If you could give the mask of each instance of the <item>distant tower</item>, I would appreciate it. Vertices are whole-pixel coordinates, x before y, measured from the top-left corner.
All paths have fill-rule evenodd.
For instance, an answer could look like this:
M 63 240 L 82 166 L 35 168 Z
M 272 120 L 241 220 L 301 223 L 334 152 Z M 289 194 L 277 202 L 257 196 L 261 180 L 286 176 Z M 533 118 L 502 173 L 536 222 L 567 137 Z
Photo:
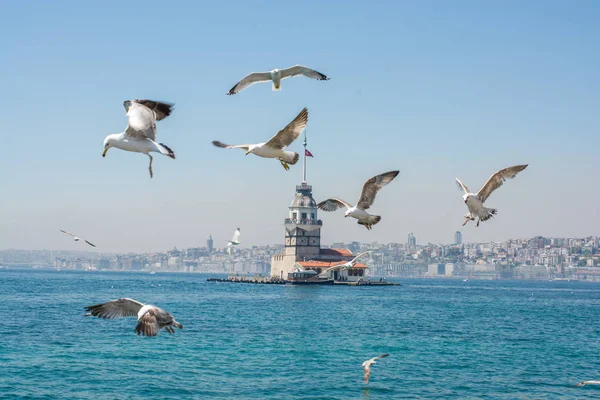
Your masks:
M 455 245 L 459 245 L 462 244 L 462 233 L 460 231 L 456 231 L 454 237 L 454 241 Z
M 213 244 L 214 244 L 213 240 L 212 235 L 209 235 L 209 239 L 207 241 L 207 245 L 209 253 L 212 253 L 213 251 Z
M 412 232 L 408 235 L 408 245 L 411 246 L 416 246 L 416 238 Z
M 320 231 L 323 223 L 317 219 L 317 211 L 316 202 L 312 196 L 312 186 L 304 182 L 300 185 L 297 185 L 295 197 L 289 208 L 289 215 L 285 222 L 285 256 L 294 256 L 296 261 L 318 257 L 320 253 Z

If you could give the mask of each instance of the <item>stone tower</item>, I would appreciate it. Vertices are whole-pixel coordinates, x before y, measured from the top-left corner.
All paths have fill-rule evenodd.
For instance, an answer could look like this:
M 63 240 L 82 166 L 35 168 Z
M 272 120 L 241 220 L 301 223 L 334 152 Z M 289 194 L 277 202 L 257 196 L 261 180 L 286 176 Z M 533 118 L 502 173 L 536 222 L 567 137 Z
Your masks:
M 285 222 L 285 255 L 294 257 L 294 261 L 300 261 L 318 257 L 320 253 L 320 238 L 322 223 L 317 217 L 317 210 L 316 203 L 312 196 L 312 187 L 303 181 L 302 185 L 296 186 L 296 192 L 295 197 L 289 208 L 289 215 Z

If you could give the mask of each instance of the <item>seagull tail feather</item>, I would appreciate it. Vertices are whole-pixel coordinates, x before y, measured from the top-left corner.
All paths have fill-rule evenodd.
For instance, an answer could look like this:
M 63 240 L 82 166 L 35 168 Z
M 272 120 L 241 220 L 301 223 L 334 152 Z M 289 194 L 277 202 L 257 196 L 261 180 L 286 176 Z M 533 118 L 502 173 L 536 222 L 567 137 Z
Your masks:
M 166 145 L 162 143 L 159 143 L 161 150 L 160 148 L 162 154 L 166 155 L 171 158 L 174 159 L 176 158 L 174 153 L 173 150 Z
M 276 85 L 275 82 L 273 82 L 272 87 L 272 91 L 278 91 L 282 90 L 280 88 L 280 83 Z
M 482 222 L 483 221 L 486 221 L 491 218 L 495 215 L 497 214 L 497 209 L 484 207 L 484 212 L 485 210 L 486 214 L 484 217 L 480 218 Z

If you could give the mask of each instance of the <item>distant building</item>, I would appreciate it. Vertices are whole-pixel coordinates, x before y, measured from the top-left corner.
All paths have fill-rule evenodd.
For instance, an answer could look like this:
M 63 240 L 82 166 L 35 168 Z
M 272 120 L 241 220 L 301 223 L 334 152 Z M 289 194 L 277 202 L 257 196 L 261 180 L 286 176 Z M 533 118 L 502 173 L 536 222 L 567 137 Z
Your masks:
M 408 236 L 408 240 L 407 244 L 410 246 L 416 246 L 416 238 L 411 231 Z
M 455 245 L 459 245 L 462 244 L 462 233 L 460 231 L 456 231 L 454 237 L 454 241 Z
M 214 242 L 212 236 L 213 235 L 209 235 L 209 239 L 207 241 L 207 246 L 209 253 L 211 253 L 213 252 L 213 248 Z

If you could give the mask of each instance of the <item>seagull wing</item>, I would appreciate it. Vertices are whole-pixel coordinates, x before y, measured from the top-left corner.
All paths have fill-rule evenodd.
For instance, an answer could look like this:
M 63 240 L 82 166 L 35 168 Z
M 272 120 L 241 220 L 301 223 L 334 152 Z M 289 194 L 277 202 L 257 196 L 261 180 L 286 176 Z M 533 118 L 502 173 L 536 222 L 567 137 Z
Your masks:
M 85 308 L 92 316 L 96 316 L 101 318 L 110 319 L 126 317 L 132 316 L 136 316 L 139 311 L 143 306 L 143 304 L 135 300 L 128 298 L 122 298 L 111 301 L 86 307 Z
M 76 237 L 77 236 L 69 232 L 65 231 L 61 229 L 60 231 L 63 233 L 64 233 L 72 237 Z
M 335 211 L 343 207 L 350 208 L 353 206 L 343 200 L 336 198 L 331 198 L 318 203 L 317 206 L 318 208 L 324 211 Z
M 469 193 L 469 189 L 457 178 L 456 177 L 456 181 L 459 188 L 463 190 L 465 194 Z
M 160 326 L 158 320 L 161 316 L 159 311 L 165 312 L 156 308 L 152 308 L 141 317 L 135 329 L 135 333 L 139 335 L 148 336 L 157 336 L 160 329 Z
M 127 135 L 133 138 L 142 139 L 147 138 L 155 141 L 157 135 L 156 128 L 156 115 L 154 111 L 144 105 L 133 100 L 124 102 L 125 107 L 127 108 L 128 126 L 125 131 Z
M 174 104 L 170 103 L 155 101 L 151 100 L 137 99 L 131 101 L 142 105 L 153 111 L 155 116 L 155 120 L 158 121 L 162 120 L 170 115 L 173 110 Z
M 285 147 L 290 145 L 294 140 L 298 138 L 307 125 L 308 119 L 308 111 L 306 107 L 301 110 L 301 111 L 286 127 L 281 130 L 264 145 L 277 149 L 282 149 Z
M 255 72 L 251 73 L 238 82 L 235 86 L 231 88 L 227 95 L 232 95 L 237 93 L 241 91 L 247 87 L 255 83 L 260 82 L 271 81 L 271 72 Z
M 479 199 L 483 204 L 491 194 L 491 193 L 501 186 L 502 186 L 505 180 L 514 178 L 518 173 L 526 168 L 528 164 L 524 165 L 519 165 L 506 168 L 496 172 L 492 175 L 479 191 L 477 195 Z
M 357 263 L 355 262 L 361 257 L 367 254 L 371 253 L 371 251 L 367 251 L 362 253 L 361 253 L 355 257 L 355 258 L 350 261 L 351 264 Z
M 97 246 L 87 240 L 84 239 L 85 242 L 89 245 L 93 247 L 95 247 Z
M 362 191 L 361 196 L 357 204 L 357 207 L 363 210 L 367 210 L 373 203 L 375 199 L 377 192 L 383 187 L 392 181 L 399 173 L 399 171 L 390 171 L 371 178 L 364 185 Z
M 231 241 L 233 243 L 239 243 L 239 238 L 241 233 L 239 228 L 238 227 L 234 233 L 233 237 Z
M 321 80 L 330 80 L 327 76 L 317 71 L 301 65 L 296 65 L 286 69 L 281 69 L 281 78 L 283 79 L 300 75 L 302 75 L 312 79 Z
M 248 151 L 250 147 L 250 145 L 249 144 L 235 145 L 229 145 L 219 141 L 215 140 L 216 141 L 212 141 L 212 144 L 217 147 L 222 148 L 230 149 L 237 148 L 244 149 L 242 150 Z
M 384 358 L 389 356 L 389 353 L 386 353 L 379 356 L 375 357 L 374 357 L 364 362 L 363 365 L 367 364 L 370 365 L 374 362 L 379 359 Z

